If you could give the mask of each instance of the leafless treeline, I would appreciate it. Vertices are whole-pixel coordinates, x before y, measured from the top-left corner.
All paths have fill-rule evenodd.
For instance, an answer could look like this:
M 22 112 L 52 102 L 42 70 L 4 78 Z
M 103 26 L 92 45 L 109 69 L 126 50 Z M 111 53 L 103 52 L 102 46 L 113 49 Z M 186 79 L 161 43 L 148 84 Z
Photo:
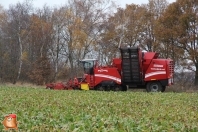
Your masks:
M 0 6 L 0 81 L 16 83 L 18 81 L 32 82 L 37 84 L 41 84 L 59 79 L 67 79 L 73 76 L 80 76 L 81 71 L 79 67 L 79 60 L 86 58 L 98 58 L 101 64 L 110 64 L 113 57 L 119 57 L 119 51 L 118 47 L 127 45 L 132 46 L 140 46 L 143 50 L 150 51 L 160 52 L 162 58 L 172 58 L 175 62 L 175 67 L 182 67 L 186 69 L 191 70 L 195 73 L 194 79 L 194 83 L 198 85 L 198 61 L 198 0 L 179 0 L 170 4 L 165 0 L 149 0 L 148 4 L 140 5 L 136 5 L 132 3 L 124 8 L 115 7 L 117 6 L 109 0 L 69 0 L 65 6 L 51 8 L 44 5 L 42 9 L 37 9 L 33 7 L 30 1 L 26 1 L 12 5 L 6 10 Z

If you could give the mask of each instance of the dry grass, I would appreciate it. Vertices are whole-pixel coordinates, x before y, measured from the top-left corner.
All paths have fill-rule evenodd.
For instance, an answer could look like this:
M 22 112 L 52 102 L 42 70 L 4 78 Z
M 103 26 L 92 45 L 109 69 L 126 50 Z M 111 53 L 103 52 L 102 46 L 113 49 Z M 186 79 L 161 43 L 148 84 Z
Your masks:
M 197 87 L 190 85 L 183 86 L 178 84 L 177 84 L 167 87 L 165 92 L 185 92 L 189 93 L 198 92 L 198 87 Z
M 10 83 L 4 83 L 0 85 L 4 85 L 10 87 L 20 87 L 33 88 L 45 88 L 45 85 L 36 85 L 31 83 L 17 82 L 16 84 Z

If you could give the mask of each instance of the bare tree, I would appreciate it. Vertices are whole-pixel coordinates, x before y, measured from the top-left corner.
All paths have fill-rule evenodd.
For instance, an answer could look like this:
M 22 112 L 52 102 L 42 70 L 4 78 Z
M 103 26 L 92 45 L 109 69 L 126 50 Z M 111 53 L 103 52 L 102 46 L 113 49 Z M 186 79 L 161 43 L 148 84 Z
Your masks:
M 142 38 L 141 43 L 141 47 L 142 47 L 147 51 L 152 51 L 159 52 L 160 43 L 156 41 L 156 36 L 154 31 L 156 27 L 156 23 L 159 18 L 164 12 L 166 9 L 168 5 L 168 4 L 167 0 L 149 0 L 149 3 L 145 5 L 141 5 L 147 10 L 142 15 L 142 21 L 141 25 L 143 25 L 142 33 L 141 34 Z
M 58 64 L 57 60 L 59 60 L 61 64 L 62 62 L 60 61 L 64 60 L 67 64 L 68 63 L 72 73 L 75 75 L 77 74 L 76 70 L 78 63 L 79 60 L 86 57 L 87 55 L 90 56 L 88 57 L 93 56 L 94 50 L 95 52 L 94 47 L 96 46 L 101 30 L 101 26 L 106 16 L 105 13 L 108 11 L 109 5 L 108 1 L 104 0 L 92 0 L 94 1 L 86 0 L 70 0 L 67 5 L 64 6 L 59 9 L 55 9 L 55 11 L 53 15 L 54 31 L 54 40 L 55 38 L 54 44 L 51 48 L 51 52 L 55 61 L 54 61 L 56 65 Z M 65 59 L 57 59 L 57 58 L 61 58 L 59 57 L 65 57 Z M 57 69 L 57 65 L 56 68 L 54 69 Z
M 28 35 L 27 31 L 29 26 L 29 18 L 30 20 L 29 14 L 31 13 L 32 9 L 31 3 L 30 3 L 27 1 L 23 3 L 18 3 L 14 6 L 15 5 L 10 6 L 10 7 L 7 12 L 7 16 L 6 25 L 4 22 L 4 26 L 3 29 L 6 37 L 4 38 L 8 40 L 8 44 L 11 46 L 9 50 L 8 48 L 9 54 L 9 55 L 11 58 L 10 60 L 12 64 L 12 74 L 14 74 L 12 79 L 14 84 L 18 80 L 21 74 L 23 61 L 22 58 L 24 50 L 24 48 L 23 48 L 27 41 Z

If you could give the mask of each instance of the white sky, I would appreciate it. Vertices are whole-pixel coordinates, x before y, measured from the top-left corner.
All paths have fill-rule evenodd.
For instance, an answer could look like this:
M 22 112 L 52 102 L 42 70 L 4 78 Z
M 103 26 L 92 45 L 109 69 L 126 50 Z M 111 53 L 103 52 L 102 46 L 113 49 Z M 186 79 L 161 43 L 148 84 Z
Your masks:
M 60 6 L 66 4 L 67 0 L 32 0 L 33 2 L 33 6 L 35 7 L 42 8 L 44 4 L 45 4 L 52 7 L 55 6 Z M 130 3 L 139 4 L 147 4 L 148 2 L 148 0 L 112 0 L 116 2 L 115 3 L 121 7 L 123 7 L 124 8 L 126 4 L 132 4 Z M 2 0 L 0 1 L 0 5 L 1 5 L 6 9 L 8 9 L 10 4 L 16 4 L 18 2 L 23 2 L 26 0 Z M 175 0 L 166 0 L 170 3 L 177 1 Z

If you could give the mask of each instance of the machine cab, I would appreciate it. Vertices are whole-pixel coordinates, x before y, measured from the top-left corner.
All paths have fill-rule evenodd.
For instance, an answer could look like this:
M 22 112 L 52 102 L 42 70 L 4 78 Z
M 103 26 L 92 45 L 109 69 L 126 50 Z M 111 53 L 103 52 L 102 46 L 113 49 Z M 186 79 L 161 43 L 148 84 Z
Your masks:
M 97 60 L 95 59 L 85 59 L 81 60 L 81 62 L 83 65 L 84 70 L 85 74 L 88 74 L 93 75 L 94 73 L 94 67 L 96 66 L 97 62 Z

